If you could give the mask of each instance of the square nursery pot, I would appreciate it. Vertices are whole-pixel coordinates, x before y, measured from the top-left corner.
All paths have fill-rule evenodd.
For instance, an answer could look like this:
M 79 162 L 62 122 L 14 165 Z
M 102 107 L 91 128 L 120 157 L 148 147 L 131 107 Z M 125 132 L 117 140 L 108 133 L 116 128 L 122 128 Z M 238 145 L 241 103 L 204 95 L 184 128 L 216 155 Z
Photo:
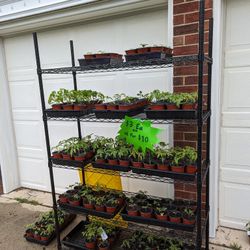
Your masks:
M 189 218 L 191 217 L 186 217 L 184 216 L 182 220 L 183 220 L 183 224 L 188 225 L 194 225 L 195 223 L 195 217 Z
M 132 50 L 127 50 L 125 51 L 127 55 L 134 55 L 138 53 L 138 50 L 136 49 L 130 49 Z
M 157 169 L 163 171 L 169 171 L 169 169 L 168 165 L 160 163 L 157 164 Z
M 169 213 L 169 218 L 170 222 L 177 223 L 181 223 L 181 213 L 177 211 L 173 211 Z
M 79 110 L 84 110 L 88 108 L 88 105 L 84 104 L 74 104 L 74 110 L 81 111 Z
M 80 200 L 74 201 L 76 200 L 72 200 L 68 199 L 70 200 L 68 201 L 71 206 L 80 206 Z
M 161 214 L 156 213 L 156 219 L 166 221 L 168 220 L 168 215 L 166 214 L 161 215 Z
M 88 249 L 96 249 L 96 241 L 90 242 L 85 241 L 85 247 Z
M 105 212 L 105 206 L 103 205 L 95 205 L 95 210 L 101 212 Z
M 154 111 L 161 110 L 165 110 L 166 108 L 165 104 L 161 103 L 154 103 L 156 104 L 152 104 L 148 107 L 152 110 L 156 110 Z
M 144 163 L 143 165 L 145 169 L 155 169 L 156 167 L 156 165 L 154 164 Z
M 167 110 L 171 111 L 172 110 L 179 110 L 180 109 L 177 105 L 173 104 L 168 104 L 166 105 L 167 109 Z
M 137 208 L 131 208 L 127 207 L 126 211 L 127 211 L 128 216 L 138 216 L 139 214 L 139 212 Z
M 197 109 L 197 104 L 194 103 L 190 104 L 186 103 L 188 104 L 182 104 L 182 110 L 193 110 Z
M 138 53 L 138 54 L 142 54 L 150 52 L 150 48 L 148 47 L 141 47 L 143 48 L 139 48 L 137 49 Z
M 195 165 L 187 165 L 186 168 L 186 173 L 191 174 L 195 174 L 197 171 L 197 166 Z
M 66 153 L 62 153 L 62 158 L 65 160 L 73 160 L 73 157 L 70 155 Z
M 62 110 L 62 104 L 53 104 L 52 106 L 52 110 Z
M 77 155 L 79 156 L 74 156 L 74 160 L 79 161 L 85 161 L 86 159 L 85 155 Z
M 131 103 L 133 104 L 122 104 L 118 106 L 118 109 L 121 110 L 125 111 L 134 109 L 138 107 L 136 103 Z
M 52 157 L 56 159 L 62 159 L 62 154 L 59 152 L 52 152 Z
M 107 108 L 106 104 L 95 104 L 95 106 L 94 106 L 96 110 L 106 110 Z
M 115 212 L 117 208 L 117 206 L 112 207 L 108 206 L 106 206 L 106 211 L 107 213 L 111 213 L 111 214 Z
M 142 168 L 143 167 L 143 163 L 141 162 L 132 161 L 132 165 L 133 167 Z
M 118 160 L 116 159 L 112 160 L 114 159 L 108 159 L 108 164 L 113 165 L 118 165 Z
M 72 104 L 65 104 L 61 107 L 63 107 L 63 110 L 68 110 L 66 111 L 72 110 L 70 111 L 74 110 L 74 105 Z
M 87 209 L 93 210 L 94 208 L 94 204 L 88 203 L 83 203 L 83 207 Z
M 112 110 L 110 111 L 114 110 L 117 110 L 118 109 L 118 105 L 112 104 L 107 104 L 107 110 Z
M 185 171 L 185 167 L 183 166 L 171 166 L 171 171 L 177 173 L 184 173 Z
M 128 167 L 130 165 L 130 161 L 128 160 L 119 160 L 119 165 L 122 166 Z
M 149 208 L 145 209 L 141 209 L 140 212 L 141 217 L 148 218 L 153 218 L 153 209 L 152 208 Z
M 104 159 L 96 159 L 96 163 L 105 164 L 106 162 L 106 160 Z

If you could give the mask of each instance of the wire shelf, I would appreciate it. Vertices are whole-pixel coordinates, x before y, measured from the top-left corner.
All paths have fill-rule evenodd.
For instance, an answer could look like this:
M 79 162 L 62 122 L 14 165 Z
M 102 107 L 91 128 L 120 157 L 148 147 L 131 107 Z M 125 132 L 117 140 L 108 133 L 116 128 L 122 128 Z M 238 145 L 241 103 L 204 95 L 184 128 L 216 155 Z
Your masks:
M 45 74 L 72 74 L 73 71 L 77 74 L 92 73 L 111 72 L 118 71 L 139 70 L 150 69 L 155 69 L 173 67 L 173 65 L 180 65 L 193 63 L 197 63 L 200 58 L 196 55 L 192 55 L 190 56 L 186 56 L 170 57 L 163 59 L 154 59 L 135 61 L 123 62 L 114 64 L 94 65 L 90 65 L 82 67 L 63 67 L 57 68 L 43 69 L 39 70 L 38 73 Z M 204 57 L 204 61 L 211 62 L 212 59 L 208 57 Z

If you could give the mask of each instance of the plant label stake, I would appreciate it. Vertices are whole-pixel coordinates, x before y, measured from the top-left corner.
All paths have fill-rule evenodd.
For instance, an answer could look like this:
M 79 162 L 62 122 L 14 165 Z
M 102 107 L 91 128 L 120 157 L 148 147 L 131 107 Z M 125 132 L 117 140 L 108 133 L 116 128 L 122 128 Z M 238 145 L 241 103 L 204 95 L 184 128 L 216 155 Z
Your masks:
M 101 237 L 103 241 L 104 241 L 108 239 L 108 235 L 106 233 L 103 228 L 100 229 L 102 230 Z
M 153 151 L 154 149 L 154 145 L 159 142 L 159 138 L 157 136 L 161 129 L 155 128 L 151 126 L 152 122 L 148 120 L 144 121 L 139 119 L 135 119 L 127 116 L 125 116 L 125 119 L 121 125 L 120 129 L 118 133 L 118 137 L 122 139 L 125 139 L 126 142 L 133 145 L 138 151 L 140 148 L 145 155 L 147 149 Z

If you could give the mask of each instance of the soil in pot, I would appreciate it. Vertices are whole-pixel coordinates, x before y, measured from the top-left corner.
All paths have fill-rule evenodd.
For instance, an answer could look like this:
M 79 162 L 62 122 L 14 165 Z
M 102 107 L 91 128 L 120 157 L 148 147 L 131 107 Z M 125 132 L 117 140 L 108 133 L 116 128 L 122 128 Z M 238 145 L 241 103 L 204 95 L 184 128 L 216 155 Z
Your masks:
M 165 104 L 151 104 L 150 107 L 151 110 L 156 110 L 154 111 L 161 110 L 165 110 L 166 108 L 165 109 Z
M 116 210 L 117 206 L 114 207 L 106 206 L 106 212 L 109 213 L 114 213 Z
M 118 165 L 118 160 L 116 159 L 108 159 L 108 164 L 113 165 Z
M 133 167 L 142 168 L 143 167 L 143 163 L 141 162 L 132 161 L 132 165 Z
M 194 110 L 196 106 L 196 105 L 192 103 L 193 104 L 182 104 L 182 109 L 185 110 Z
M 85 241 L 85 244 L 86 248 L 91 249 L 95 249 L 96 247 L 96 242 L 95 241 L 91 242 L 89 242 Z
M 171 166 L 171 171 L 178 173 L 184 173 L 185 169 L 184 166 Z
M 186 173 L 191 174 L 195 174 L 197 170 L 197 166 L 193 165 L 187 165 L 186 168 Z
M 168 171 L 169 169 L 168 165 L 160 163 L 157 164 L 157 169 L 163 171 Z
M 107 108 L 108 107 L 104 104 L 95 104 L 95 106 L 94 106 L 96 110 L 106 110 Z
M 66 111 L 74 110 L 74 105 L 72 104 L 64 104 L 63 106 L 63 110 L 68 110 Z
M 59 152 L 52 152 L 52 157 L 56 159 L 61 159 L 62 158 L 62 154 Z
M 169 212 L 169 218 L 170 222 L 177 223 L 181 223 L 181 213 L 178 211 L 173 211 Z
M 150 164 L 148 163 L 144 163 L 143 165 L 145 169 L 155 169 L 156 167 L 156 165 L 151 163 Z
M 62 110 L 62 104 L 55 104 L 53 105 L 52 106 L 52 110 Z
M 153 209 L 148 207 L 143 207 L 140 209 L 140 213 L 141 217 L 148 218 L 152 218 L 153 216 Z
M 126 167 L 130 165 L 130 164 L 129 160 L 119 160 L 119 165 L 121 166 L 125 166 Z
M 167 110 L 171 110 L 169 111 L 173 110 L 171 111 L 175 110 L 179 110 L 179 107 L 177 105 L 173 104 L 167 104 Z
M 105 164 L 106 162 L 106 160 L 104 159 L 96 159 L 96 163 Z

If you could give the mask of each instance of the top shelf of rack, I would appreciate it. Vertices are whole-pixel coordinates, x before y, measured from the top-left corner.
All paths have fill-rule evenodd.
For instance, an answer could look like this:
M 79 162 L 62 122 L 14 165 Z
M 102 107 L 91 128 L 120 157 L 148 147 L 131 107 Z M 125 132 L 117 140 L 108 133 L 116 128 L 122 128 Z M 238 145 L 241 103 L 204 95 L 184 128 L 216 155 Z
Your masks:
M 163 59 L 154 59 L 138 61 L 132 61 L 115 64 L 109 65 L 111 64 L 97 65 L 90 65 L 82 67 L 63 67 L 59 68 L 41 69 L 39 73 L 46 74 L 70 74 L 73 72 L 78 73 L 76 74 L 93 73 L 107 72 L 118 71 L 135 70 L 152 69 L 172 67 L 174 65 L 180 65 L 178 64 L 197 62 L 199 58 L 198 55 L 193 55 L 191 56 L 171 57 Z M 212 63 L 212 59 L 208 57 L 205 56 L 204 59 L 207 63 Z

